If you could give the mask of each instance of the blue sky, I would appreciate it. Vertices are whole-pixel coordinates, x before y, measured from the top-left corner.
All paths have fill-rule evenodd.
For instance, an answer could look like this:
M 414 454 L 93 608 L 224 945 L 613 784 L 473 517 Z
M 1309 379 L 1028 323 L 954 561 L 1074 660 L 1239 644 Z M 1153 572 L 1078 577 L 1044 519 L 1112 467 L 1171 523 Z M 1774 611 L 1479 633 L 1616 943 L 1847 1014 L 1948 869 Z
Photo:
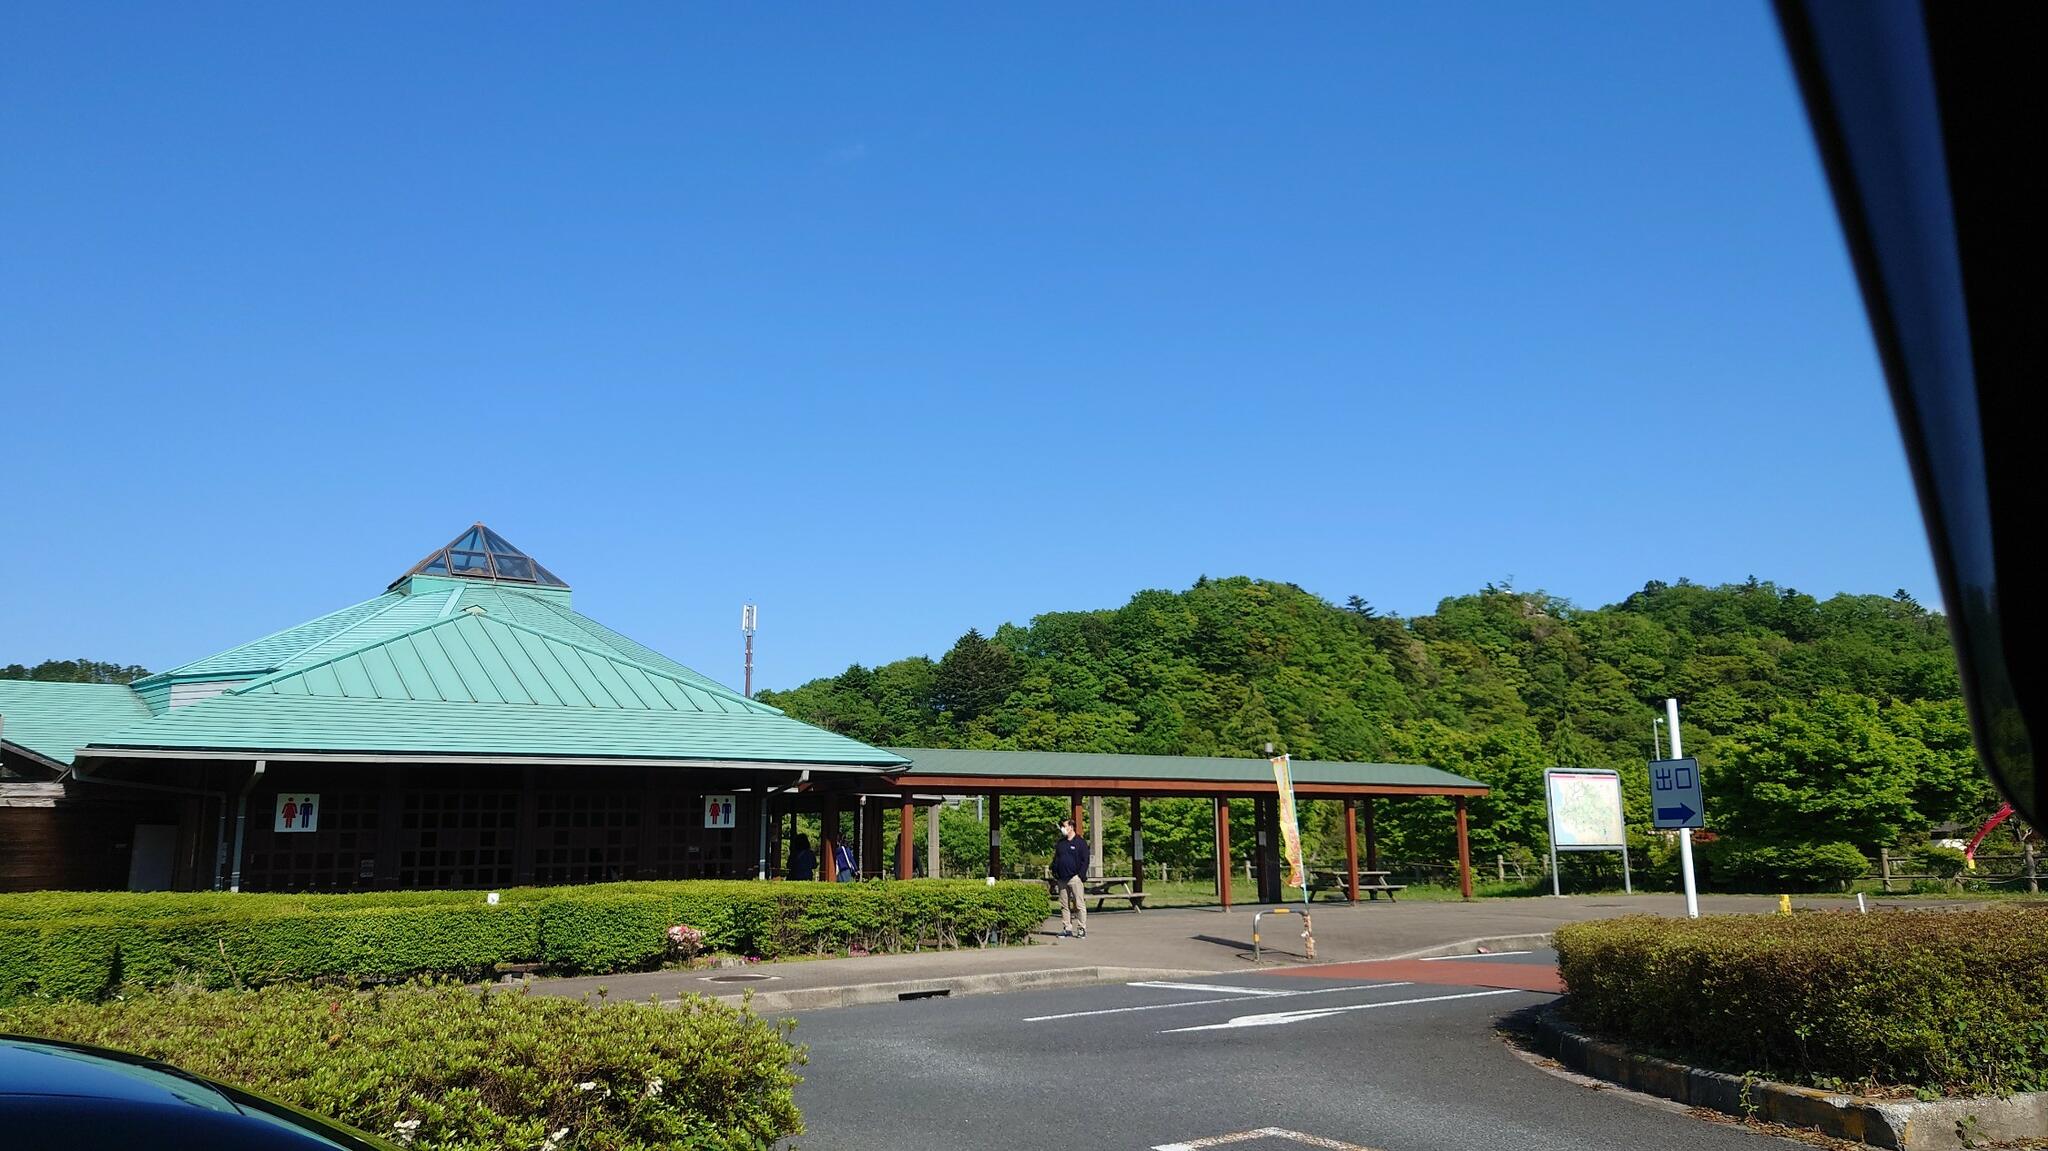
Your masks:
M 1248 573 L 1413 614 L 1493 580 L 1606 604 L 1652 580 L 1769 578 L 1811 592 L 1937 593 L 1895 429 L 1797 98 L 1764 5 L 1136 5 L 6 6 L 0 46 L 0 662 L 83 656 L 167 667 L 373 594 L 425 552 L 481 518 L 576 585 L 579 607 L 711 674 L 737 681 L 739 603 L 761 603 L 760 685 L 946 648 L 962 630 Z

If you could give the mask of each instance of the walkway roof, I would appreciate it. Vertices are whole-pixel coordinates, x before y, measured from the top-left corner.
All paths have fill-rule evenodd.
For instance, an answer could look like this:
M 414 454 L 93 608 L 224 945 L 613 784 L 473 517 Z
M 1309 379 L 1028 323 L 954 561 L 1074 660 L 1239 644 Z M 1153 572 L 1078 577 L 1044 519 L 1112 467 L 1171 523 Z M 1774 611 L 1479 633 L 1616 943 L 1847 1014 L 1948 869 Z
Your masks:
M 1270 794 L 1276 790 L 1270 762 L 1253 758 L 955 749 L 896 748 L 887 749 L 911 761 L 911 768 L 894 777 L 902 788 L 925 793 L 1016 792 L 1213 796 Z M 1486 784 L 1428 766 L 1307 761 L 1297 759 L 1290 763 L 1296 794 L 1308 798 L 1338 798 L 1374 795 L 1475 796 L 1487 794 Z

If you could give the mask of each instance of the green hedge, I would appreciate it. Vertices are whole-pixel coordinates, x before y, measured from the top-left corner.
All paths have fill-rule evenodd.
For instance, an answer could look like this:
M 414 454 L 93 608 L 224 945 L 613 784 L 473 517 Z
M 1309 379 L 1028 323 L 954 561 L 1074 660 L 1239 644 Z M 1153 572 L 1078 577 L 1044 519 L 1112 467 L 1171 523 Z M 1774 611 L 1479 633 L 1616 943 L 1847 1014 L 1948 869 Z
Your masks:
M 2036 905 L 1961 911 L 1826 912 L 1779 916 L 1710 916 L 1694 921 L 1637 916 L 1561 927 L 1554 936 L 1572 1014 L 1599 1033 L 1699 1063 L 1819 1086 L 1892 1085 L 1955 1094 L 2048 1089 L 2048 908 Z
M 428 1151 L 485 1151 L 542 1145 L 628 1151 L 672 1147 L 756 1151 L 803 1130 L 792 1092 L 805 1056 L 782 1027 L 693 995 L 673 1009 L 618 1002 L 600 1005 L 512 992 L 477 993 L 451 986 L 396 988 L 358 995 L 299 985 L 220 993 L 187 989 L 95 1003 L 38 1001 L 0 1008 L 0 1032 L 38 1035 L 138 1052 Z
M 0 1003 L 28 994 L 92 999 L 121 984 L 153 988 L 183 981 L 215 988 L 317 980 L 388 981 L 424 974 L 475 977 L 505 963 L 541 963 L 564 972 L 605 973 L 654 967 L 667 953 L 666 928 L 685 923 L 704 931 L 711 950 L 769 958 L 858 948 L 883 951 L 1020 941 L 1051 912 L 1043 884 L 960 881 L 844 884 L 731 881 L 651 882 L 507 890 L 493 906 L 478 892 L 401 892 L 354 895 L 271 895 L 212 893 L 42 893 L 0 897 Z
M 1773 892 L 1839 890 L 1844 883 L 1862 876 L 1870 870 L 1870 862 L 1853 843 L 1838 842 L 1750 844 L 1734 839 L 1721 839 L 1705 846 L 1699 857 L 1708 883 L 1719 889 Z

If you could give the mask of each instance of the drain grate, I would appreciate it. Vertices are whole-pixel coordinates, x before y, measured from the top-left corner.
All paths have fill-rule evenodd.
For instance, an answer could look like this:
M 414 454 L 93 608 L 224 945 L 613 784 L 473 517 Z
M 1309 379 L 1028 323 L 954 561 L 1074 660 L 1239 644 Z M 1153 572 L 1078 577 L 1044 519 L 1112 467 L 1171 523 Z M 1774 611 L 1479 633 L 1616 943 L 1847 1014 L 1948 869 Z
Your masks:
M 750 974 L 729 974 L 706 977 L 706 981 L 718 983 L 746 983 L 772 980 L 779 977 L 769 975 L 748 973 Z

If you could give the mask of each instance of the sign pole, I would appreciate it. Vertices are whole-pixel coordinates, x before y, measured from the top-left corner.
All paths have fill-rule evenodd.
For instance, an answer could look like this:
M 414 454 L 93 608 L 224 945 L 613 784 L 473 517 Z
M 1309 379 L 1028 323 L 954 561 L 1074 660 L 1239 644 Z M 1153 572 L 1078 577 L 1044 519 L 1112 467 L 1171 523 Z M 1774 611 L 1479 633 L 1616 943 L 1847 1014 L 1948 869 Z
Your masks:
M 1550 873 L 1553 890 L 1553 897 L 1561 898 L 1561 888 L 1558 864 L 1556 821 L 1555 805 L 1552 801 L 1549 782 L 1546 777 L 1545 786 L 1545 798 L 1548 829 Z
M 1692 828 L 1682 826 L 1679 830 L 1679 841 L 1683 882 L 1688 918 L 1699 918 L 1698 901 L 1692 845 Z M 1666 704 L 1669 733 L 1670 754 L 1674 760 L 1683 758 L 1678 716 L 1678 701 L 1674 698 L 1667 698 Z

